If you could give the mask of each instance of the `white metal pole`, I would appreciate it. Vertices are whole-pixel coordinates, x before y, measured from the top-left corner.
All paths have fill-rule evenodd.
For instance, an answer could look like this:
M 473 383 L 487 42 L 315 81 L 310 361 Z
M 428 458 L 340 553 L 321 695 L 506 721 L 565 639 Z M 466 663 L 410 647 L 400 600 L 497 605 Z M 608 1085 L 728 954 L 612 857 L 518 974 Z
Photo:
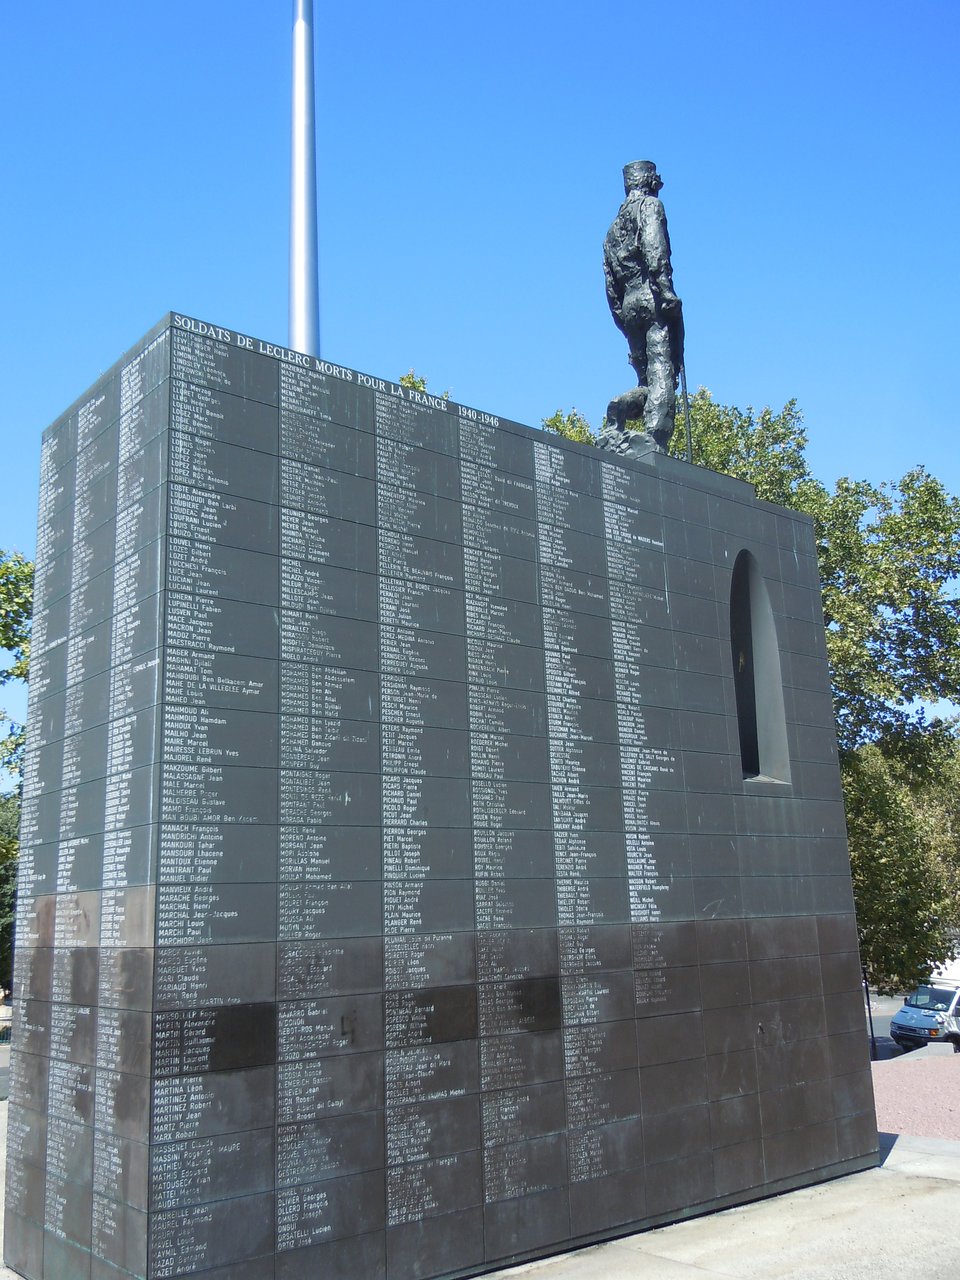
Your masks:
M 289 344 L 292 349 L 314 355 L 320 355 L 315 105 L 314 68 L 313 0 L 294 0 L 293 11 L 290 252 L 289 313 Z

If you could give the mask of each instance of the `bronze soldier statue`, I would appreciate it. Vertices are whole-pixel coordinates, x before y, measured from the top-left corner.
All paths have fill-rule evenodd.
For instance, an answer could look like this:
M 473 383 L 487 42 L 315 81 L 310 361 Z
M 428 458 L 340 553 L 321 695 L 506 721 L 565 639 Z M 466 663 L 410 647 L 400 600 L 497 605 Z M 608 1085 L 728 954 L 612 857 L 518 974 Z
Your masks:
M 643 433 L 664 451 L 674 430 L 676 390 L 683 359 L 684 336 L 681 301 L 674 292 L 666 216 L 658 194 L 663 185 L 654 163 L 640 160 L 624 167 L 625 199 L 604 241 L 604 268 L 608 301 L 616 324 L 628 339 L 629 361 L 637 373 L 639 387 L 610 401 L 600 445 L 621 452 L 634 452 L 632 445 L 643 440 Z

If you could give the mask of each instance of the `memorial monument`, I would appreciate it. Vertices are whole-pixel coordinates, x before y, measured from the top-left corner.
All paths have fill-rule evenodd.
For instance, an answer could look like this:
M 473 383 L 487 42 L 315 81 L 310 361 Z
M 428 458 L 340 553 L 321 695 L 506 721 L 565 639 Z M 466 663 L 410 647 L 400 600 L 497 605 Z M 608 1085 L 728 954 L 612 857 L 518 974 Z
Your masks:
M 640 460 L 580 445 L 195 318 L 170 314 L 44 433 L 16 960 L 5 1228 L 5 1261 L 29 1280 L 327 1280 L 423 1280 L 468 1275 L 864 1168 L 877 1163 L 877 1141 L 812 524 L 804 516 L 757 501 L 750 486 L 652 451 Z

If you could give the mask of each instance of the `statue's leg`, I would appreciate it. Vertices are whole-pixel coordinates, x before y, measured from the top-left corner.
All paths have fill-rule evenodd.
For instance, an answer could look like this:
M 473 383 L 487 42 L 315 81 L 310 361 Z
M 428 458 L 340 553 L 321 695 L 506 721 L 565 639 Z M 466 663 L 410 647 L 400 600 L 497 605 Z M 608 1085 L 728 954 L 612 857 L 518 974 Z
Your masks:
M 646 364 L 648 392 L 644 415 L 644 427 L 662 449 L 666 448 L 675 426 L 675 375 L 668 327 L 661 323 L 652 324 L 647 332 L 646 351 L 647 355 Z
M 646 331 L 638 330 L 634 328 L 628 335 L 630 351 L 628 359 L 636 374 L 639 386 L 646 387 L 648 380 L 648 371 L 647 336 Z

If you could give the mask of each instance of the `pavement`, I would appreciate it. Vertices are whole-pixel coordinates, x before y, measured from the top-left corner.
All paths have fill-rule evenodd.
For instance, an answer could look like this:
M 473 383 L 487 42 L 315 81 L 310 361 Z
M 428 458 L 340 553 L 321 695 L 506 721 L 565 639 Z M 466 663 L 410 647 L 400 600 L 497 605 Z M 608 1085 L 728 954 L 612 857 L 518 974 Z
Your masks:
M 881 1132 L 881 1166 L 757 1202 L 493 1273 L 500 1280 L 755 1280 L 901 1280 L 905 1276 L 936 1280 L 954 1280 L 960 1269 L 960 1140 Z M 925 1098 L 931 1125 L 940 1123 L 944 1087 L 955 1102 L 960 1095 L 960 1056 L 943 1052 L 947 1046 L 931 1046 L 900 1058 L 874 1064 L 874 1075 L 896 1073 L 896 1097 L 912 1097 L 929 1074 L 938 1081 L 938 1095 Z M 5 1152 L 7 1103 L 0 1103 L 0 1153 Z M 0 1265 L 0 1280 L 17 1280 L 16 1273 Z M 917 1129 L 928 1127 L 922 1118 L 912 1122 Z M 883 1127 L 886 1104 L 881 1102 L 880 1121 Z M 336 1280 L 366 1280 L 361 1274 Z

